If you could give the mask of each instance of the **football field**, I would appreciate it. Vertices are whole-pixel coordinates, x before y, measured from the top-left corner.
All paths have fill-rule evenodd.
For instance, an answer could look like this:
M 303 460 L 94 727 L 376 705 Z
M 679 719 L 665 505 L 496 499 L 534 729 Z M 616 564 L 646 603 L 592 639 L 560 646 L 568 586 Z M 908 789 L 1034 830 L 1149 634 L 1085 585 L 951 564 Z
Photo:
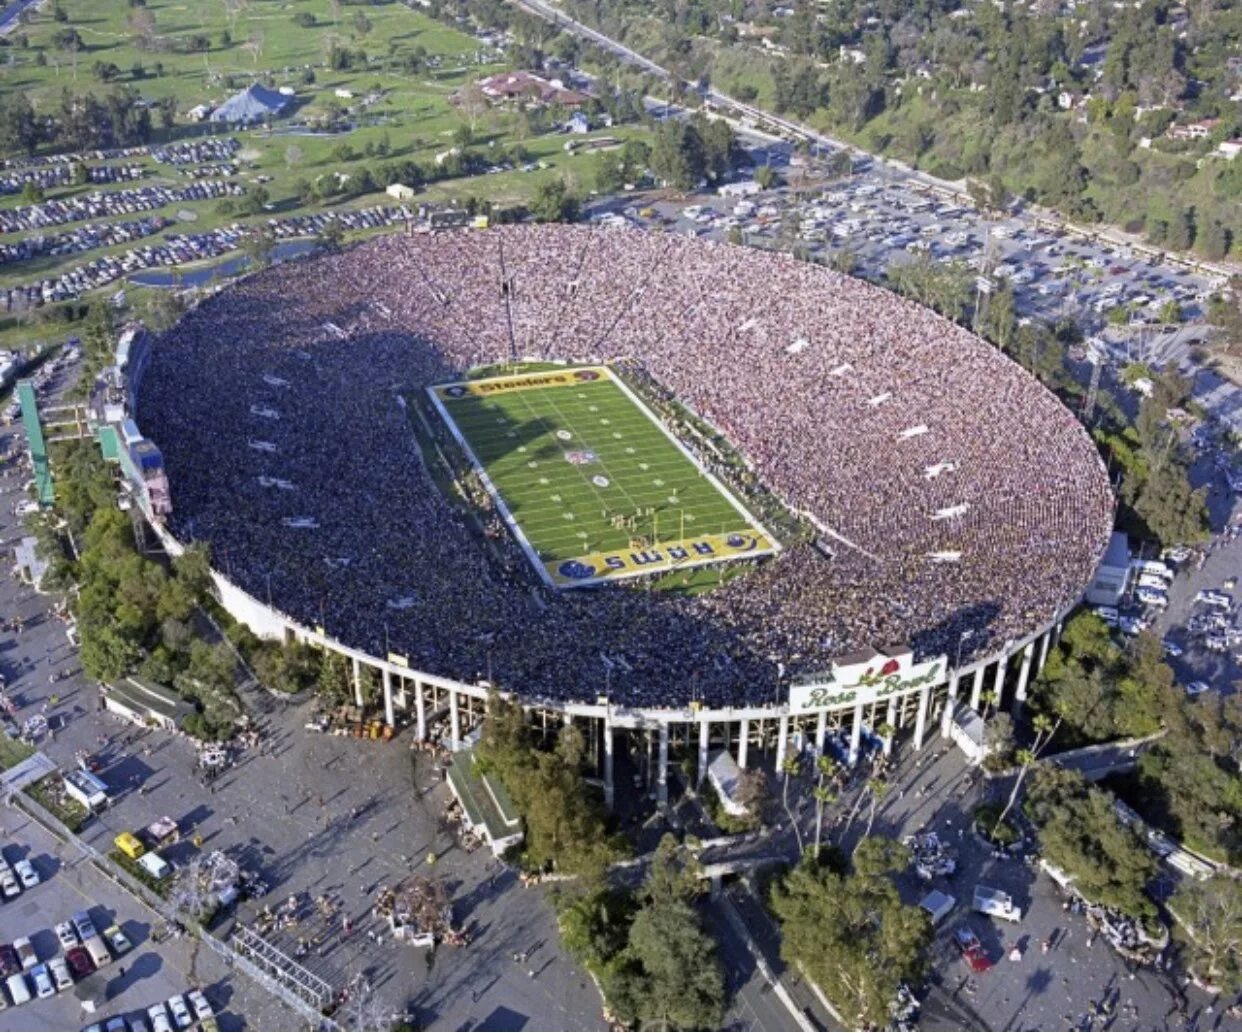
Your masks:
M 439 385 L 428 389 L 434 405 L 475 465 L 502 516 L 545 581 L 557 587 L 572 587 L 774 553 L 780 546 L 720 482 L 705 471 L 607 367 L 575 367 Z

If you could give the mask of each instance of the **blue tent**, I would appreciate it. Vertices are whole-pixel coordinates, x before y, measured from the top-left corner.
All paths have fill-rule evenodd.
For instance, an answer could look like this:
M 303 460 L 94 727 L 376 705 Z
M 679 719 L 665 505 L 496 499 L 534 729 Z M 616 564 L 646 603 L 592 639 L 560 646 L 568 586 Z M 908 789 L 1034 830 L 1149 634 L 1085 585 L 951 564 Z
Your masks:
M 210 117 L 211 122 L 233 124 L 246 124 L 262 121 L 280 114 L 289 103 L 290 99 L 257 83 L 253 83 L 249 87 L 230 98 L 213 111 Z

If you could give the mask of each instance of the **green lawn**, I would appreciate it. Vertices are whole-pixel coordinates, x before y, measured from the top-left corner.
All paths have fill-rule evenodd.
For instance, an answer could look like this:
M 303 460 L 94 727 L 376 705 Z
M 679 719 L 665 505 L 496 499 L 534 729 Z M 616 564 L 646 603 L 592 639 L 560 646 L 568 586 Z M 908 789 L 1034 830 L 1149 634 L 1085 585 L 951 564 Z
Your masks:
M 603 367 L 565 367 L 551 373 L 531 373 L 437 386 L 432 393 L 503 501 L 541 574 L 553 584 L 567 587 L 764 555 L 780 547 L 664 431 L 643 406 Z

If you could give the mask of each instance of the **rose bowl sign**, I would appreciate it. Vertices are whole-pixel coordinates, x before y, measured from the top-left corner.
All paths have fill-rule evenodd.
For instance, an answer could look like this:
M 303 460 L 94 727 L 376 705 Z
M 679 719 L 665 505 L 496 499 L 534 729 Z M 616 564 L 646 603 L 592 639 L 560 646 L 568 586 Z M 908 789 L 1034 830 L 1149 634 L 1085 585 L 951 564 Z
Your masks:
M 912 653 L 907 652 L 893 657 L 877 653 L 863 660 L 852 658 L 848 661 L 834 664 L 830 673 L 823 677 L 805 679 L 790 686 L 790 711 L 794 713 L 866 705 L 939 684 L 944 680 L 947 668 L 947 657 L 942 656 L 914 664 Z

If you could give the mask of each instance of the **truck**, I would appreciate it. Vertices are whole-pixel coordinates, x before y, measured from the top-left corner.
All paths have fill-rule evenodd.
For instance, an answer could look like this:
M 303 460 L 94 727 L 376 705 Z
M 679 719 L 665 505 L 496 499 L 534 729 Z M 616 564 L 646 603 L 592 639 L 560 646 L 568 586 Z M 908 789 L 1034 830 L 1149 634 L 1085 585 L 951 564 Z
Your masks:
M 1020 921 L 1022 914 L 1021 908 L 1016 905 L 1010 895 L 1002 890 L 980 884 L 975 887 L 973 895 L 973 906 L 976 911 L 994 917 L 1014 922 Z

